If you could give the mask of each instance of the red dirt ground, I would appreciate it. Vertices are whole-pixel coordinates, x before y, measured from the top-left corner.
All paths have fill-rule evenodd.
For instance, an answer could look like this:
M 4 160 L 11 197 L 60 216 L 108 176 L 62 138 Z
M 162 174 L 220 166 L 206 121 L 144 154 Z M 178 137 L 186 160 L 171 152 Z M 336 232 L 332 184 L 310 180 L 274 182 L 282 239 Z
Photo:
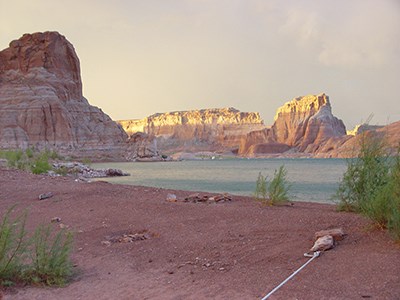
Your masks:
M 400 299 L 400 247 L 391 240 L 387 233 L 371 227 L 369 222 L 359 215 L 335 212 L 335 206 L 297 202 L 292 206 L 264 207 L 250 198 L 234 196 L 232 202 L 215 204 L 166 202 L 167 193 L 175 193 L 179 200 L 192 193 L 144 187 L 115 185 L 104 182 L 85 183 L 62 177 L 55 178 L 0 168 L 0 216 L 14 204 L 18 204 L 17 210 L 29 209 L 28 230 L 41 223 L 49 223 L 53 217 L 60 217 L 69 230 L 74 232 L 74 249 L 72 255 L 76 273 L 71 283 L 61 288 L 19 287 L 3 291 L 5 299 L 227 299 L 260 299 L 308 260 L 302 255 L 312 246 L 314 233 L 319 230 L 340 227 L 349 235 L 335 247 L 316 259 L 273 295 L 270 299 Z M 125 233 L 133 233 L 146 231 L 148 239 L 125 243 L 105 243 Z M 55 195 L 49 199 L 38 201 L 38 195 L 50 191 Z M 52 223 L 55 228 L 60 224 Z

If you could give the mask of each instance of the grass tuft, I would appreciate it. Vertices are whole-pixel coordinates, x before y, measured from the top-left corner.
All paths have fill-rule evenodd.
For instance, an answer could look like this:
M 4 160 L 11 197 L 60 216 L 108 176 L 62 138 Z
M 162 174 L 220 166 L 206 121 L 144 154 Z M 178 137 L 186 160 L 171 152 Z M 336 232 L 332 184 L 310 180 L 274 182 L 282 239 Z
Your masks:
M 11 219 L 11 214 L 15 207 L 14 205 L 6 213 L 2 219 L 0 227 L 0 286 L 10 286 L 17 283 L 28 284 L 64 285 L 72 274 L 72 265 L 70 259 L 70 255 L 72 248 L 72 234 L 63 230 L 53 234 L 51 227 L 41 225 L 37 227 L 32 237 L 28 239 L 25 224 L 27 216 L 27 212 Z

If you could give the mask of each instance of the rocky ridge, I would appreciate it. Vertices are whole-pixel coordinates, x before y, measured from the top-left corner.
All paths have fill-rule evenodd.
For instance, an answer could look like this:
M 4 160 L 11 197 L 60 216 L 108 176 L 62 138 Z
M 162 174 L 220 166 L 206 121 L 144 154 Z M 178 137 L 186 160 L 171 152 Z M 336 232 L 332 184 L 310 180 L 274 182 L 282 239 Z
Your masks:
M 82 94 L 82 85 L 80 73 L 80 63 L 73 46 L 66 38 L 57 32 L 46 32 L 42 33 L 25 34 L 19 39 L 11 42 L 8 48 L 0 52 L 0 148 L 7 149 L 34 147 L 38 149 L 55 149 L 61 153 L 72 154 L 79 156 L 95 156 L 106 158 L 122 157 L 126 149 L 126 142 L 127 136 L 121 127 L 100 109 L 89 104 Z
M 328 140 L 334 137 L 340 137 L 346 135 L 346 129 L 342 121 L 333 116 L 328 95 L 322 94 L 318 95 L 309 95 L 296 98 L 286 103 L 278 109 L 275 117 L 275 121 L 271 128 L 266 128 L 260 131 L 251 132 L 241 141 L 241 145 L 239 149 L 239 154 L 243 156 L 253 156 L 276 153 L 282 153 L 291 150 L 302 153 L 314 153 L 320 146 Z
M 155 139 L 159 149 L 175 152 L 178 151 L 188 151 L 192 150 L 196 151 L 207 150 L 236 149 L 239 147 L 240 141 L 248 132 L 265 127 L 258 113 L 250 112 L 241 112 L 233 108 L 225 108 L 221 109 L 208 109 L 185 111 L 180 111 L 165 113 L 159 113 L 140 120 L 122 120 L 118 122 L 130 136 L 142 132 Z
M 398 121 L 385 126 L 368 126 L 370 125 L 360 126 L 365 129 L 361 130 L 354 135 L 348 135 L 330 138 L 317 149 L 313 154 L 314 157 L 323 158 L 330 158 L 334 157 L 343 158 L 354 157 L 358 155 L 363 140 L 365 136 L 374 138 L 375 137 L 382 138 L 388 153 L 392 155 L 397 154 L 400 149 L 400 121 Z

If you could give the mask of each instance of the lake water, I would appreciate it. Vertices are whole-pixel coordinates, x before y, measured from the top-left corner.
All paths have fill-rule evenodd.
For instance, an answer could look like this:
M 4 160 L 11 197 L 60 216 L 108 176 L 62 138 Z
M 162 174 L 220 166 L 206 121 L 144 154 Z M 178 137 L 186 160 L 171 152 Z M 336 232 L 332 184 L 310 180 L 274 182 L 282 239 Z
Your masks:
M 135 162 L 113 163 L 96 163 L 91 166 L 96 169 L 107 168 L 117 168 L 132 174 L 127 177 L 106 178 L 110 183 L 117 183 L 193 191 L 203 191 L 219 193 L 225 192 L 238 195 L 253 196 L 255 185 L 259 172 L 271 179 L 275 170 L 284 165 L 288 172 L 287 177 L 292 186 L 290 192 L 290 198 L 295 201 L 302 201 L 328 203 L 332 203 L 331 199 L 346 168 L 346 161 L 341 159 L 278 159 L 233 159 L 166 162 Z

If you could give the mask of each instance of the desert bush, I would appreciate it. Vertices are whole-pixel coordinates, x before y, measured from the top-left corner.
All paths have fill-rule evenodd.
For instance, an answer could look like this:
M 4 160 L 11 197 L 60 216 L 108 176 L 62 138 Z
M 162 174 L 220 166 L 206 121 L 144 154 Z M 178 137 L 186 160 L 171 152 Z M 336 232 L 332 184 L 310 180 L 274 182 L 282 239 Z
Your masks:
M 274 176 L 272 180 L 268 185 L 268 193 L 270 204 L 273 205 L 286 202 L 289 201 L 288 194 L 288 193 L 290 189 L 290 185 L 286 177 L 287 175 L 287 171 L 283 165 L 277 170 L 275 170 Z
M 14 168 L 23 169 L 26 164 L 24 160 L 24 152 L 20 150 L 15 150 L 17 151 L 2 151 L 0 155 L 0 157 L 5 158 L 7 161 L 7 165 L 12 168 Z
M 25 226 L 26 214 L 21 215 L 11 221 L 11 213 L 15 206 L 9 209 L 3 217 L 0 227 L 0 285 L 7 285 L 16 280 L 20 280 L 23 270 L 23 260 L 26 253 L 27 247 Z
M 264 203 L 266 203 L 267 199 L 267 177 L 262 175 L 261 171 L 260 173 L 259 171 L 258 177 L 256 182 L 256 186 L 254 194 L 255 199 Z
M 25 151 L 25 155 L 29 158 L 33 158 L 34 156 L 34 150 L 31 148 L 27 148 Z
M 49 285 L 64 285 L 69 277 L 72 273 L 72 265 L 69 258 L 70 253 L 72 249 L 72 233 L 67 233 L 63 230 L 58 232 L 53 238 L 52 235 L 52 231 L 50 226 L 39 225 L 36 230 L 32 240 L 32 245 L 31 257 L 32 265 L 30 269 L 27 273 L 30 280 L 36 283 L 43 283 Z
M 72 265 L 70 259 L 70 253 L 72 249 L 72 235 L 62 230 L 54 234 L 49 226 L 39 225 L 31 238 L 28 237 L 25 225 L 27 214 L 26 212 L 14 218 L 10 218 L 15 205 L 6 212 L 2 219 L 0 227 L 0 286 L 8 286 L 17 283 L 29 284 L 62 285 L 67 281 L 72 272 Z
M 388 208 L 388 222 L 387 226 L 389 230 L 392 235 L 396 240 L 400 241 L 400 153 L 398 153 L 395 159 L 395 162 L 391 170 L 391 174 L 388 189 L 391 192 L 389 197 L 390 201 Z
M 36 158 L 34 158 L 30 165 L 30 170 L 31 168 L 32 173 L 36 174 L 40 174 L 47 173 L 52 168 L 49 162 L 49 158 L 48 153 L 46 150 L 45 152 L 39 153 Z
M 394 158 L 387 155 L 384 141 L 381 138 L 370 136 L 365 133 L 361 139 L 361 149 L 357 158 L 349 160 L 347 169 L 340 183 L 335 197 L 339 200 L 338 210 L 353 211 L 361 213 L 370 219 L 377 225 L 382 228 L 387 228 L 396 240 L 400 240 L 400 152 Z
M 24 151 L 20 150 L 10 151 L 0 151 L 0 158 L 6 158 L 8 167 L 24 170 L 29 170 L 35 174 L 40 174 L 45 173 L 52 169 L 51 165 L 49 162 L 50 159 L 62 159 L 54 150 L 52 151 L 47 150 L 40 152 L 34 152 L 34 149 L 29 148 Z
M 335 198 L 339 200 L 339 210 L 362 212 L 368 214 L 371 210 L 376 210 L 378 203 L 374 203 L 376 196 L 387 183 L 389 174 L 389 158 L 385 151 L 384 143 L 382 139 L 363 134 L 361 141 L 361 149 L 357 158 L 349 159 L 346 172 L 344 174 L 336 193 Z
M 255 199 L 265 204 L 272 205 L 280 204 L 289 201 L 288 192 L 289 194 L 290 186 L 286 177 L 288 172 L 282 164 L 279 169 L 274 171 L 274 176 L 270 182 L 268 181 L 266 176 L 263 176 L 261 172 L 259 174 L 256 183 L 256 187 L 254 195 Z

